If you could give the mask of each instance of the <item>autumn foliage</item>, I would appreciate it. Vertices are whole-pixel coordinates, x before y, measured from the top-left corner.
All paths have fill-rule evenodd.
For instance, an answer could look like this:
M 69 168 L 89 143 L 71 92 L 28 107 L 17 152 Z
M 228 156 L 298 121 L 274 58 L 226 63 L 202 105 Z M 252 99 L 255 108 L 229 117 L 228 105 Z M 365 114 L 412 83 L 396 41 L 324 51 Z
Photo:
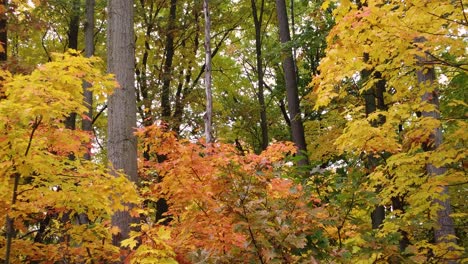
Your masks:
M 136 192 L 124 176 L 114 177 L 105 166 L 82 159 L 91 141 L 91 135 L 82 131 L 65 129 L 63 121 L 66 115 L 72 112 L 82 114 L 87 110 L 82 103 L 82 81 L 86 80 L 93 85 L 92 89 L 102 100 L 106 94 L 112 91 L 116 85 L 111 76 L 100 74 L 98 59 L 86 59 L 74 53 L 56 55 L 54 61 L 41 66 L 28 75 L 12 75 L 6 71 L 2 71 L 2 88 L 6 97 L 0 101 L 0 147 L 1 151 L 0 168 L 0 224 L 4 229 L 4 235 L 0 237 L 0 249 L 3 258 L 9 246 L 11 263 L 53 263 L 63 261 L 77 263 L 87 259 L 103 262 L 108 262 L 119 258 L 119 249 L 111 244 L 111 232 L 110 217 L 114 211 L 125 209 L 123 203 L 137 199 Z M 70 159 L 70 154 L 76 158 Z
M 137 132 L 144 139 L 143 144 L 151 149 L 151 159 L 143 164 L 142 171 L 149 186 L 143 189 L 143 196 L 148 199 L 165 198 L 169 203 L 169 211 L 165 214 L 170 220 L 169 225 L 172 234 L 166 242 L 176 252 L 176 259 L 182 263 L 188 263 L 208 261 L 227 263 L 242 259 L 247 262 L 274 263 L 313 261 L 314 256 L 325 249 L 317 244 L 325 243 L 320 222 L 326 215 L 323 208 L 319 206 L 320 200 L 299 184 L 288 178 L 295 170 L 285 162 L 287 158 L 296 152 L 296 148 L 290 143 L 275 143 L 259 155 L 249 153 L 242 156 L 233 145 L 220 143 L 206 144 L 202 142 L 192 143 L 185 140 L 176 140 L 174 136 L 157 126 L 152 126 Z M 157 155 L 163 155 L 166 160 L 161 163 L 157 163 Z M 162 179 L 161 182 L 152 184 L 157 179 Z M 153 228 L 168 228 L 157 225 Z
M 220 43 L 213 52 L 242 59 L 244 69 L 228 72 L 239 62 L 226 57 L 214 62 L 220 67 L 214 88 L 214 143 L 206 143 L 200 136 L 202 102 L 196 82 L 203 72 L 195 78 L 198 50 L 198 21 L 188 21 L 184 33 L 194 34 L 180 40 L 179 28 L 173 29 L 177 48 L 172 73 L 179 73 L 173 102 L 167 102 L 174 112 L 160 120 L 157 84 L 163 84 L 166 70 L 158 72 L 163 56 L 155 54 L 159 47 L 148 42 L 165 24 L 159 25 L 159 15 L 141 16 L 137 32 L 148 26 L 146 36 L 138 35 L 136 52 L 146 54 L 134 61 L 142 68 L 136 70 L 138 89 L 138 127 L 132 128 L 138 138 L 138 182 L 132 183 L 106 159 L 106 122 L 106 100 L 119 87 L 112 75 L 104 74 L 104 62 L 94 57 L 85 59 L 76 51 L 50 55 L 51 61 L 22 71 L 21 60 L 5 62 L 0 71 L 0 260 L 6 263 L 386 263 L 464 263 L 467 259 L 467 224 L 466 183 L 468 127 L 466 89 L 468 82 L 466 49 L 467 15 L 464 1 L 327 0 L 295 2 L 314 2 L 314 14 L 307 14 L 313 5 L 304 5 L 302 23 L 327 17 L 330 21 L 314 24 L 287 46 L 303 43 L 316 30 L 331 27 L 327 37 L 317 41 L 316 56 L 324 56 L 314 67 L 310 85 L 301 89 L 307 150 L 299 156 L 293 142 L 273 140 L 262 153 L 255 135 L 257 108 L 246 91 L 252 86 L 247 72 L 248 56 L 237 51 L 251 41 L 244 35 L 214 34 L 216 41 L 233 44 L 224 50 Z M 273 87 L 273 75 L 280 75 L 278 48 L 266 53 L 265 86 L 268 90 L 268 117 L 287 116 L 281 81 Z M 130 236 L 116 246 L 111 239 L 122 230 L 112 224 L 112 216 L 119 211 L 128 211 L 132 219 Z M 269 120 L 270 136 L 283 139 L 289 136 L 287 120 Z M 78 121 L 93 120 L 94 131 L 66 128 L 65 119 L 74 112 Z M 83 103 L 83 82 L 90 85 L 94 101 L 92 109 L 104 109 L 94 116 L 87 116 L 88 107 Z M 155 8 L 158 1 L 140 1 L 136 11 L 169 13 L 168 7 Z M 295 47 L 298 61 L 296 67 L 309 71 L 305 66 L 306 48 Z M 222 14 L 213 25 L 229 32 L 239 28 L 222 22 L 227 13 Z M 265 44 L 273 46 L 272 37 L 270 25 L 265 25 Z M 310 166 L 297 166 L 298 157 L 307 156 Z M 383 215 L 376 225 L 373 213 L 382 208 Z M 269 109 L 276 101 L 281 109 Z M 223 5 L 212 10 L 230 9 Z M 451 220 L 445 226 L 439 219 Z M 201 14 L 194 10 L 194 20 Z M 274 6 L 265 0 L 268 9 Z M 243 8 L 234 10 L 241 15 Z

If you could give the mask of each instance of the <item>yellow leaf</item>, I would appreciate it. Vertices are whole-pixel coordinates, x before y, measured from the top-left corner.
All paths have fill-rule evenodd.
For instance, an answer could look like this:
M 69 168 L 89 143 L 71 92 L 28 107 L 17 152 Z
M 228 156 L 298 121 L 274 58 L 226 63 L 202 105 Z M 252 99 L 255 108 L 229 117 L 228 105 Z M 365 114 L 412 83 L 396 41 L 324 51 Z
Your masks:
M 322 5 L 321 6 L 322 9 L 325 10 L 329 7 L 330 3 L 330 1 L 324 1 Z
M 110 232 L 112 235 L 116 235 L 120 233 L 121 231 L 119 227 L 117 226 L 112 226 L 110 230 Z
M 121 242 L 121 246 L 123 247 L 127 247 L 131 249 L 135 248 L 138 242 L 137 241 L 135 238 L 136 237 L 131 237 L 127 239 L 126 239 Z

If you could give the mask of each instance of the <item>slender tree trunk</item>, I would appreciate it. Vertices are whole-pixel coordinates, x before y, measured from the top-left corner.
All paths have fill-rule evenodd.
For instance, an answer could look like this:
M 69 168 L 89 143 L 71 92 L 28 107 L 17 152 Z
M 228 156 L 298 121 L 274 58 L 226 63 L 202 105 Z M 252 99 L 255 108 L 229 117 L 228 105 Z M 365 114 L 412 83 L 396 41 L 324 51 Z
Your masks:
M 437 219 L 438 227 L 434 231 L 434 239 L 437 244 L 442 243 L 452 243 L 456 244 L 454 223 L 452 218 L 450 215 L 452 211 L 450 201 L 448 198 L 444 200 L 436 199 L 433 201 L 441 207 L 437 214 Z M 433 87 L 436 80 L 435 72 L 433 67 L 428 67 L 424 69 L 417 71 L 418 84 L 419 83 L 430 90 L 423 95 L 422 100 L 434 105 L 436 110 L 428 112 L 422 112 L 422 117 L 430 117 L 436 119 L 440 119 L 439 106 L 439 95 L 437 89 L 432 90 L 429 88 Z M 438 127 L 432 132 L 430 137 L 431 143 L 424 147 L 424 151 L 436 151 L 443 142 L 442 128 Z M 442 167 L 437 167 L 430 163 L 425 166 L 428 176 L 438 176 L 446 173 L 446 168 Z M 441 195 L 448 195 L 448 186 L 442 186 Z M 418 60 L 422 66 L 427 59 L 428 58 L 417 57 Z M 422 42 L 426 41 L 422 38 L 415 41 Z M 448 263 L 457 263 L 453 259 L 452 261 L 448 261 Z
M 73 0 L 72 4 L 72 8 L 70 21 L 67 36 L 68 34 L 68 48 L 77 50 L 78 46 L 79 21 L 80 4 L 80 0 Z M 72 113 L 66 118 L 65 123 L 65 127 L 69 129 L 75 130 L 76 128 L 76 113 Z M 74 160 L 74 158 L 73 154 L 69 157 Z
M 165 52 L 165 60 L 163 70 L 163 82 L 161 98 L 162 118 L 164 121 L 168 122 L 171 116 L 170 90 L 170 86 L 172 77 L 172 66 L 174 54 L 174 35 L 176 16 L 177 0 L 171 0 L 170 4 L 170 8 L 168 25 L 166 35 L 167 33 Z
M 68 34 L 68 48 L 71 49 L 77 50 L 78 48 L 78 36 L 79 30 L 80 8 L 80 0 L 73 0 L 72 4 L 72 8 L 70 22 L 68 31 L 67 36 Z M 76 113 L 72 113 L 66 118 L 65 123 L 65 127 L 69 129 L 75 130 L 76 128 Z M 74 155 L 70 155 L 70 159 L 74 159 Z
M 257 11 L 256 0 L 251 0 L 252 13 L 254 22 L 255 32 L 256 59 L 257 77 L 258 83 L 258 87 L 257 96 L 260 107 L 260 120 L 262 139 L 261 146 L 262 150 L 266 149 L 269 143 L 267 118 L 265 101 L 264 96 L 264 82 L 263 78 L 264 74 L 263 70 L 262 45 L 261 30 L 263 18 L 264 10 L 264 0 L 261 1 L 261 6 L 258 15 Z
M 141 94 L 143 102 L 144 110 L 146 111 L 142 111 L 142 117 L 144 125 L 147 126 L 153 124 L 153 117 L 151 107 L 151 102 L 153 98 L 149 98 L 149 90 L 147 74 L 147 66 L 150 48 L 150 44 L 149 41 L 151 37 L 151 34 L 153 30 L 153 26 L 150 21 L 146 29 L 145 40 L 144 44 L 145 48 L 143 56 L 141 65 L 140 80 Z
M 381 80 L 377 82 L 376 86 L 364 92 L 363 95 L 365 102 L 365 106 L 366 116 L 368 116 L 374 112 L 378 110 L 385 110 L 385 105 L 383 99 L 384 98 L 385 84 L 385 80 Z M 382 225 L 385 218 L 385 209 L 383 205 L 378 205 L 371 213 L 371 220 L 373 229 L 378 229 Z M 379 160 L 375 157 L 371 155 L 367 157 L 367 163 L 366 168 L 372 171 L 379 164 Z M 372 71 L 366 70 L 362 72 L 362 79 L 367 80 Z M 384 122 L 373 122 L 372 125 L 377 126 L 381 125 Z M 364 54 L 364 59 L 367 61 L 369 58 L 368 54 Z M 379 190 L 376 191 L 379 192 Z
M 6 12 L 0 13 L 0 44 L 4 52 L 0 52 L 0 64 L 2 64 L 7 61 L 8 39 L 7 32 L 8 34 L 7 23 L 7 15 L 8 1 L 6 0 L 0 0 L 0 5 L 2 5 L 5 11 Z M 5 99 L 6 97 L 0 83 L 0 100 Z M 0 81 L 2 81 L 2 78 L 0 78 Z
M 80 17 L 80 0 L 73 0 L 70 20 L 68 32 L 68 39 L 69 43 L 68 44 L 68 48 L 77 50 L 78 46 L 79 21 Z
M 13 218 L 8 215 L 6 217 L 6 230 L 5 260 L 4 264 L 10 264 L 10 259 L 12 243 L 13 238 L 16 236 L 16 231 L 14 225 L 14 218 Z M 14 175 L 14 182 L 12 199 L 11 206 L 15 205 L 17 197 L 17 192 L 19 184 L 20 176 L 17 172 Z
M 294 5 L 294 1 L 296 0 L 290 0 L 290 7 L 291 25 L 291 36 L 293 41 L 296 39 L 295 34 L 295 20 Z M 296 79 L 298 83 L 299 81 L 299 71 L 298 69 L 296 60 L 297 56 L 296 46 L 293 46 L 292 49 L 292 55 L 294 67 L 296 75 Z
M 204 117 L 205 125 L 205 131 L 206 143 L 213 143 L 212 126 L 212 96 L 211 83 L 212 79 L 211 74 L 212 69 L 211 68 L 211 46 L 210 41 L 211 43 L 210 30 L 211 24 L 210 17 L 208 0 L 204 0 L 203 4 L 205 23 L 205 44 L 204 42 L 205 50 L 205 66 L 206 64 L 205 73 L 205 81 L 206 103 L 206 112 Z
M 68 30 L 67 34 L 68 38 L 68 48 L 76 50 L 78 49 L 78 35 L 79 31 L 80 9 L 80 0 L 73 0 L 70 21 Z M 76 112 L 72 112 L 65 118 L 64 123 L 66 128 L 72 130 L 76 130 L 76 118 L 77 116 Z M 64 224 L 70 220 L 70 212 L 67 212 L 62 216 L 61 220 Z M 76 159 L 75 153 L 69 153 L 68 157 L 71 161 Z M 64 241 L 70 240 L 66 236 L 60 239 Z
M 95 23 L 94 16 L 95 0 L 86 0 L 86 10 L 85 39 L 85 53 L 86 57 L 90 57 L 94 55 L 94 33 Z M 86 82 L 83 85 L 84 103 L 87 108 L 86 114 L 87 118 L 82 118 L 82 130 L 91 133 L 92 131 L 93 105 L 93 93 L 89 90 L 90 84 Z M 90 151 L 91 153 L 91 144 L 87 147 L 88 151 L 85 155 L 85 159 L 90 160 L 91 158 Z
M 307 148 L 305 140 L 304 130 L 302 120 L 300 109 L 300 104 L 295 70 L 294 67 L 294 63 L 291 52 L 291 49 L 285 49 L 282 54 L 283 58 L 283 68 L 285 76 L 285 80 L 289 114 L 291 122 L 291 129 L 293 142 L 295 143 L 302 157 L 299 162 L 299 165 L 304 166 L 309 164 L 307 157 Z M 280 40 L 283 45 L 291 41 L 288 23 L 285 0 L 276 0 L 276 6 L 280 35 Z
M 137 144 L 135 135 L 133 133 L 136 126 L 136 100 L 134 83 L 135 79 L 134 60 L 135 60 L 134 49 L 134 33 L 133 24 L 134 18 L 133 1 L 123 0 L 108 0 L 108 48 L 107 52 L 108 72 L 114 74 L 120 86 L 109 98 L 108 105 L 108 159 L 112 164 L 114 169 L 119 170 L 121 169 L 132 182 L 138 182 L 137 167 Z M 119 246 L 121 241 L 129 236 L 130 229 L 130 225 L 137 220 L 132 218 L 128 212 L 121 211 L 114 214 L 112 218 L 112 224 L 120 228 L 120 233 L 113 237 L 113 244 Z
M 4 52 L 0 52 L 0 62 L 5 61 L 7 61 L 7 59 L 8 37 L 7 32 L 8 32 L 7 27 L 7 15 L 8 1 L 6 0 L 1 0 L 0 5 L 3 5 L 5 12 L 0 14 L 0 44 L 2 45 L 3 51 Z

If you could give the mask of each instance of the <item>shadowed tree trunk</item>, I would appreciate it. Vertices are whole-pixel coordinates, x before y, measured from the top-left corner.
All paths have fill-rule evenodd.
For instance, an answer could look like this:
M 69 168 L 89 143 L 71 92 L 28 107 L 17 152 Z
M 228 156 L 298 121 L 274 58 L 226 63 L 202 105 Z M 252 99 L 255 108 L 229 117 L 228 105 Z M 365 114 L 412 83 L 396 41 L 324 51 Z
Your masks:
M 94 55 L 94 29 L 95 25 L 94 16 L 95 0 L 86 0 L 86 9 L 85 38 L 85 53 L 86 57 L 90 57 Z M 84 103 L 87 108 L 86 116 L 89 118 L 82 118 L 82 130 L 87 131 L 90 133 L 92 132 L 93 105 L 93 93 L 89 90 L 90 84 L 85 82 L 83 85 Z M 85 159 L 90 160 L 91 158 L 90 151 L 91 153 L 91 146 L 88 146 L 88 150 L 85 155 Z
M 381 79 L 381 75 L 378 71 L 373 77 L 379 79 L 374 87 L 368 90 L 363 92 L 363 96 L 365 101 L 365 109 L 366 117 L 378 110 L 385 110 L 386 108 L 384 100 L 384 95 L 386 83 L 385 80 Z M 382 225 L 385 218 L 385 209 L 383 205 L 378 205 L 371 213 L 371 220 L 373 229 L 378 229 Z M 369 171 L 373 171 L 379 164 L 379 159 L 372 155 L 368 155 L 366 167 Z M 373 70 L 363 70 L 361 73 L 361 77 L 364 82 L 368 81 Z M 371 125 L 376 127 L 382 125 L 386 120 L 374 120 Z M 369 61 L 369 54 L 364 52 L 364 61 Z
M 378 110 L 385 110 L 384 94 L 386 82 L 381 79 L 377 83 L 373 88 L 363 93 L 365 104 L 366 117 L 372 113 Z M 381 205 L 377 205 L 371 213 L 371 217 L 372 229 L 378 229 L 382 225 L 385 218 L 385 207 Z M 379 160 L 371 155 L 367 157 L 367 169 L 370 171 L 374 170 L 379 164 Z M 363 70 L 361 73 L 361 77 L 365 80 L 368 79 L 373 70 Z M 357 1 L 358 9 L 361 9 L 368 5 L 365 2 Z M 376 120 L 378 121 L 373 121 L 372 126 L 378 126 L 384 123 L 386 120 Z M 369 61 L 369 54 L 364 52 L 363 56 L 365 61 Z M 378 75 L 373 77 L 380 78 L 382 73 L 376 73 Z M 381 192 L 378 189 L 377 192 Z
M 68 34 L 68 48 L 71 49 L 77 50 L 78 48 L 78 36 L 79 30 L 80 8 L 80 0 L 73 0 L 72 4 L 72 8 L 69 26 L 67 36 Z M 65 127 L 72 130 L 76 129 L 76 113 L 72 113 L 66 118 L 65 123 Z M 73 155 L 70 155 L 70 158 L 73 159 Z
M 434 203 L 438 204 L 440 208 L 437 213 L 437 222 L 438 226 L 434 231 L 434 239 L 436 244 L 445 243 L 452 243 L 457 244 L 454 223 L 452 218 L 450 215 L 452 212 L 450 201 L 448 198 L 443 200 L 435 199 Z M 433 88 L 436 81 L 435 71 L 433 67 L 428 67 L 421 70 L 417 71 L 418 82 L 428 90 L 423 96 L 422 100 L 434 105 L 436 110 L 428 112 L 424 111 L 421 113 L 422 117 L 430 117 L 436 119 L 440 119 L 440 113 L 438 110 L 440 105 L 439 100 L 439 95 L 437 89 Z M 425 151 L 436 151 L 438 147 L 442 144 L 443 139 L 442 132 L 442 128 L 438 127 L 430 134 L 430 143 L 425 146 L 423 146 Z M 437 167 L 430 163 L 426 165 L 426 171 L 429 176 L 436 176 L 443 175 L 447 171 L 445 167 Z M 442 190 L 439 194 L 448 196 L 448 186 L 442 186 Z M 423 65 L 428 58 L 418 57 L 419 64 Z M 415 40 L 418 42 L 424 42 L 425 38 L 420 38 Z M 454 260 L 448 260 L 448 263 L 458 263 Z M 453 248 L 449 248 L 449 250 L 453 250 Z
M 203 4 L 205 23 L 205 44 L 204 42 L 205 50 L 205 66 L 206 64 L 205 73 L 205 81 L 206 103 L 206 112 L 204 117 L 205 125 L 205 131 L 206 143 L 213 143 L 212 126 L 212 112 L 213 108 L 212 103 L 211 77 L 211 45 L 210 28 L 211 24 L 210 17 L 208 0 L 204 0 Z
M 368 116 L 374 112 L 378 110 L 385 110 L 384 98 L 385 84 L 385 80 L 379 80 L 376 85 L 376 86 L 369 90 L 364 92 L 363 95 L 365 102 L 365 106 L 366 116 Z M 377 229 L 382 225 L 385 218 L 385 210 L 384 206 L 380 205 L 373 210 L 371 214 L 372 228 Z M 371 155 L 367 157 L 367 163 L 366 167 L 371 171 L 375 169 L 379 163 L 379 159 Z M 377 122 L 373 122 L 371 126 L 378 126 L 382 124 L 385 120 L 380 120 Z M 362 78 L 366 79 L 370 73 L 369 71 L 363 71 Z M 364 54 L 365 59 L 369 55 Z
M 94 16 L 95 0 L 86 0 L 86 8 L 85 35 L 85 56 L 89 58 L 94 55 L 94 29 L 95 25 Z M 92 118 L 93 120 L 93 93 L 89 90 L 90 84 L 86 80 L 83 84 L 83 90 L 84 102 L 83 102 L 87 109 L 86 118 L 82 118 L 82 122 L 81 127 L 83 131 L 87 131 L 90 135 L 93 130 Z M 88 216 L 84 213 L 80 213 L 77 217 L 78 224 L 85 224 L 89 222 Z M 84 160 L 91 160 L 91 154 L 92 142 L 88 142 L 87 151 L 84 156 Z
M 134 83 L 135 77 L 135 67 L 133 18 L 134 14 L 133 5 L 133 1 L 123 0 L 108 0 L 108 47 L 107 54 L 108 72 L 114 74 L 120 86 L 109 98 L 108 105 L 108 159 L 112 164 L 114 169 L 119 170 L 121 169 L 132 182 L 137 182 L 138 178 L 137 171 L 137 144 L 135 135 L 133 133 L 136 126 L 136 100 Z M 137 221 L 130 216 L 128 212 L 121 211 L 115 213 L 112 217 L 112 224 L 120 228 L 121 232 L 113 237 L 113 244 L 119 246 L 121 241 L 129 236 L 130 229 L 130 225 Z
M 0 5 L 2 5 L 5 11 L 6 12 L 1 13 L 0 16 L 0 42 L 2 46 L 4 52 L 0 52 L 0 62 L 2 61 L 6 61 L 7 59 L 8 40 L 7 29 L 7 11 L 8 1 L 6 0 L 1 0 Z
M 260 107 L 260 119 L 261 133 L 262 137 L 261 146 L 262 150 L 266 149 L 269 143 L 267 118 L 265 101 L 264 94 L 264 83 L 263 76 L 264 78 L 262 51 L 262 38 L 261 34 L 264 9 L 265 1 L 263 0 L 261 2 L 260 9 L 258 12 L 256 4 L 256 0 L 251 0 L 252 14 L 254 22 L 255 32 L 256 59 L 257 77 L 258 86 L 257 97 Z
M 164 121 L 168 122 L 171 116 L 170 88 L 171 81 L 172 77 L 172 66 L 174 54 L 174 36 L 176 16 L 177 0 L 171 0 L 170 5 L 169 19 L 167 29 L 166 36 L 165 59 L 163 70 L 163 83 L 161 95 L 161 106 L 162 112 L 161 114 Z
M 304 166 L 309 164 L 307 156 L 307 148 L 305 140 L 304 129 L 300 109 L 300 104 L 296 77 L 297 75 L 295 71 L 294 62 L 290 48 L 284 48 L 282 55 L 283 59 L 282 64 L 285 76 L 285 80 L 288 108 L 291 124 L 292 140 L 296 145 L 300 153 L 301 158 L 298 163 L 299 165 Z M 283 45 L 287 43 L 291 40 L 290 35 L 285 0 L 276 0 L 276 7 L 279 26 L 280 40 Z

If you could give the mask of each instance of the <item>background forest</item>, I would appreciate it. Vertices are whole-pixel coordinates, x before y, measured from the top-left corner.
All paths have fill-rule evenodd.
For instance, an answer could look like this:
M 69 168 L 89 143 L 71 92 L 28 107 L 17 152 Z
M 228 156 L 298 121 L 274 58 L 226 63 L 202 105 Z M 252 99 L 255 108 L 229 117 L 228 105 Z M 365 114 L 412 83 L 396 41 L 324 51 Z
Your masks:
M 461 0 L 275 0 L 0 0 L 0 259 L 4 264 L 17 263 L 467 263 L 467 160 L 468 2 Z

